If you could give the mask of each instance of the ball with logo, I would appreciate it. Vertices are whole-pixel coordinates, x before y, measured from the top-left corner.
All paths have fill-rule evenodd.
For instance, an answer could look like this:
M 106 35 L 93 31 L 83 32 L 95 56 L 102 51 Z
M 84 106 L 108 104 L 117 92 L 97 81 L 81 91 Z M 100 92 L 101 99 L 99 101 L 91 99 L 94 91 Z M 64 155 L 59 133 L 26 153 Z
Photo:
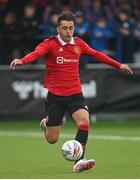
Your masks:
M 70 140 L 66 141 L 63 145 L 61 149 L 62 154 L 65 159 L 71 161 L 76 161 L 80 159 L 83 153 L 83 148 L 82 146 L 78 141 L 74 140 Z

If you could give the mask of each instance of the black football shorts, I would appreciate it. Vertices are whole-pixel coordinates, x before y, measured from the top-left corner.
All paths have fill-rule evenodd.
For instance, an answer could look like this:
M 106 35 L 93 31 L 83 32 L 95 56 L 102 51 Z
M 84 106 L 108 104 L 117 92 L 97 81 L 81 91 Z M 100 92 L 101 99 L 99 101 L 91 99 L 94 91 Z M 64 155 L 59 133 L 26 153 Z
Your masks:
M 45 101 L 46 111 L 49 121 L 48 119 L 47 126 L 49 127 L 54 126 L 58 126 L 62 124 L 63 122 L 64 113 L 67 111 L 72 115 L 74 112 L 80 109 L 86 109 L 88 112 L 88 108 L 84 98 L 82 94 L 82 93 L 77 94 L 69 96 L 61 96 L 55 95 L 49 92 L 48 91 L 47 99 Z

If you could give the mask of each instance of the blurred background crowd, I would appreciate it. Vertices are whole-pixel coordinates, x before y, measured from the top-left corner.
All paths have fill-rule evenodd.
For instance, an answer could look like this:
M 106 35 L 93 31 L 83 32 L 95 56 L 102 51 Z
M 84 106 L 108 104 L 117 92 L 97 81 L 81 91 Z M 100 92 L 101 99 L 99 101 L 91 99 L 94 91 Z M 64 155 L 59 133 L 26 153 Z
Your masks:
M 140 0 L 0 0 L 0 64 L 9 64 L 13 58 L 18 58 L 22 57 L 29 52 L 33 50 L 36 45 L 44 39 L 52 35 L 57 35 L 56 29 L 57 21 L 58 14 L 63 10 L 70 10 L 74 12 L 77 17 L 77 21 L 75 25 L 75 36 L 79 36 L 88 43 L 91 47 L 95 49 L 103 52 L 120 62 L 125 63 L 140 63 Z M 96 60 L 94 61 L 89 57 L 84 60 L 84 56 L 81 61 L 81 67 L 84 67 L 86 63 L 97 63 Z M 42 63 L 43 59 L 41 61 L 37 61 L 34 63 Z

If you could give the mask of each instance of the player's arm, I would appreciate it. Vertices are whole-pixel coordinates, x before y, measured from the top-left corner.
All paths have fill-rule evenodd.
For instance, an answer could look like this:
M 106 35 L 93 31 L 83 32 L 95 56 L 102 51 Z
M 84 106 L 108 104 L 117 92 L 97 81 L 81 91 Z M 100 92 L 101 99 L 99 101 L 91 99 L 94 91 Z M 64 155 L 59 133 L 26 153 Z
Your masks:
M 10 65 L 10 69 L 11 67 L 14 71 L 16 67 L 19 66 L 30 63 L 36 60 L 40 57 L 46 54 L 47 54 L 49 48 L 49 44 L 48 40 L 45 40 L 45 41 L 41 43 L 36 47 L 34 51 L 31 52 L 22 58 L 20 59 L 16 59 L 12 60 L 11 64 Z
M 114 60 L 108 56 L 103 53 L 99 51 L 97 51 L 93 49 L 89 46 L 85 42 L 81 40 L 80 45 L 81 43 L 82 50 L 82 54 L 86 55 L 90 55 L 92 56 L 99 61 L 103 63 L 107 64 L 111 66 L 119 69 L 128 73 L 129 74 L 133 74 L 133 72 L 127 64 L 122 64 Z

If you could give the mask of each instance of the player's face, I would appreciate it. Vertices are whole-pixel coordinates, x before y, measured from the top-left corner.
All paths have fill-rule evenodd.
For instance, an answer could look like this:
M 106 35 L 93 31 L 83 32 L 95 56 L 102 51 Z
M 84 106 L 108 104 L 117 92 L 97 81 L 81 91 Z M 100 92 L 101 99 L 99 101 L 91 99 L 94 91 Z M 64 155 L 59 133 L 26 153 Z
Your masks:
M 66 42 L 69 43 L 70 42 L 74 32 L 74 22 L 72 21 L 62 20 L 57 28 L 58 33 L 59 33 L 61 38 Z

